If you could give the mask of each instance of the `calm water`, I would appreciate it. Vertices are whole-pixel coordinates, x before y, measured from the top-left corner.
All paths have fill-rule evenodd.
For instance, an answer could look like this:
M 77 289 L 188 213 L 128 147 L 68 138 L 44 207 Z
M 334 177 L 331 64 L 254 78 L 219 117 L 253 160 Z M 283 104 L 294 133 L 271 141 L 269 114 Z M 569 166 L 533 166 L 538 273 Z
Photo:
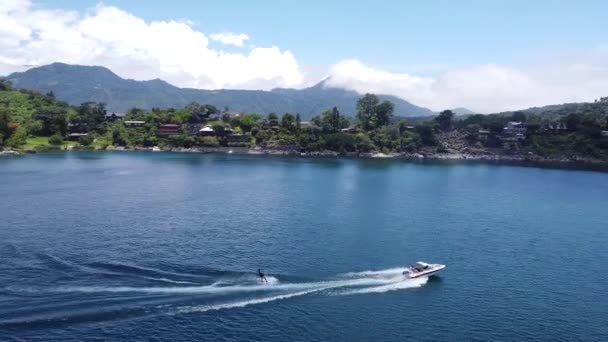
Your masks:
M 348 160 L 126 152 L 46 154 L 0 160 L 0 340 L 78 341 L 83 340 L 219 340 L 320 341 L 485 340 L 608 341 L 608 173 L 477 164 L 424 164 L 371 160 Z M 405 264 L 421 260 L 448 264 L 440 277 L 404 281 L 400 274 Z M 271 285 L 258 284 L 255 273 L 259 266 L 270 274 Z

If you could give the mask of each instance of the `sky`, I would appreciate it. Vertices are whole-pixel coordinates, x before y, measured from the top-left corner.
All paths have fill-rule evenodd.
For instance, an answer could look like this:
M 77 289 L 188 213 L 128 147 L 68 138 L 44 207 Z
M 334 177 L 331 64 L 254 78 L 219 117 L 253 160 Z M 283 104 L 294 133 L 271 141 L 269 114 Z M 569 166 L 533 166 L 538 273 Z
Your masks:
M 566 102 L 589 101 L 608 95 L 608 1 L 488 0 L 450 1 L 320 1 L 316 0 L 300 1 L 172 1 L 0 0 L 0 75 L 58 61 L 76 64 L 106 66 L 122 77 L 140 80 L 160 78 L 178 86 L 209 89 L 271 89 L 275 87 L 306 88 L 329 76 L 327 85 L 365 92 L 396 95 L 415 104 L 437 110 L 460 107 L 486 113 Z

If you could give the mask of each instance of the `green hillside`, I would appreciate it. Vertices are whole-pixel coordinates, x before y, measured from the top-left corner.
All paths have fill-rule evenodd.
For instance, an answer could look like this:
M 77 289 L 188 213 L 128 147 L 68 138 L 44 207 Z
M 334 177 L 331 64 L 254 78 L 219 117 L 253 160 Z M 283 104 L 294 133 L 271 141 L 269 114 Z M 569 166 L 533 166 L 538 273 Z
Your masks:
M 181 108 L 192 102 L 212 104 L 219 108 L 229 107 L 232 111 L 264 113 L 299 113 L 303 120 L 308 120 L 323 111 L 336 106 L 345 114 L 353 116 L 356 111 L 355 104 L 360 95 L 355 92 L 326 86 L 325 81 L 307 89 L 277 89 L 270 91 L 248 90 L 208 90 L 179 88 L 161 80 L 139 81 L 123 79 L 106 68 L 93 66 L 83 66 L 56 63 L 32 69 L 21 73 L 13 73 L 7 77 L 16 87 L 35 90 L 45 93 L 52 91 L 57 97 L 73 105 L 89 101 L 105 103 L 108 110 L 123 112 L 135 107 L 150 110 L 154 108 Z M 397 97 L 379 95 L 380 100 L 389 100 L 395 104 L 395 115 L 405 117 L 435 115 L 432 111 L 426 108 L 416 106 Z

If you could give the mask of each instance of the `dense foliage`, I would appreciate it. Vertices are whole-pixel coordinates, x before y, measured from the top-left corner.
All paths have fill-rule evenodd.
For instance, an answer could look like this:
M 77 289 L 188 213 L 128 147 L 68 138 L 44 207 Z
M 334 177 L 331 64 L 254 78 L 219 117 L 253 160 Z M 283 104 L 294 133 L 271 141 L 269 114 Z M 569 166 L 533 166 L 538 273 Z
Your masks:
M 488 145 L 500 145 L 501 141 L 499 138 L 504 126 L 510 121 L 525 123 L 527 128 L 527 136 L 517 147 L 546 157 L 565 155 L 580 155 L 603 159 L 608 159 L 608 137 L 601 131 L 608 131 L 608 96 L 593 102 L 573 105 L 560 106 L 555 109 L 542 112 L 526 111 L 521 111 L 498 114 L 484 115 L 473 115 L 456 122 L 456 126 L 461 130 L 468 132 L 468 139 L 473 141 L 478 140 L 479 129 L 486 129 L 489 133 Z
M 108 116 L 104 103 L 86 102 L 74 107 L 56 99 L 52 93 L 44 95 L 33 91 L 13 89 L 9 82 L 2 80 L 0 84 L 0 147 L 22 147 L 30 138 L 41 137 L 51 145 L 63 145 L 70 137 L 71 143 L 86 146 L 103 147 L 107 145 L 151 147 L 155 146 L 180 147 L 255 146 L 271 149 L 293 150 L 305 152 L 330 150 L 343 153 L 392 152 L 423 152 L 442 153 L 468 146 L 472 148 L 500 150 L 510 153 L 534 153 L 543 156 L 577 155 L 608 159 L 608 98 L 603 98 L 592 103 L 553 107 L 545 112 L 530 111 L 458 117 L 450 110 L 443 111 L 433 119 L 411 123 L 403 118 L 393 117 L 394 105 L 388 101 L 382 101 L 374 94 L 365 94 L 356 101 L 357 115 L 353 117 L 344 116 L 336 106 L 323 112 L 304 123 L 298 113 L 270 114 L 264 116 L 256 113 L 236 114 L 209 104 L 189 103 L 184 108 L 153 109 L 149 111 L 137 108 L 130 109 L 123 118 Z M 504 127 L 511 121 L 525 123 L 526 134 L 516 139 L 505 134 Z M 213 134 L 207 135 L 199 132 L 202 127 L 209 127 Z

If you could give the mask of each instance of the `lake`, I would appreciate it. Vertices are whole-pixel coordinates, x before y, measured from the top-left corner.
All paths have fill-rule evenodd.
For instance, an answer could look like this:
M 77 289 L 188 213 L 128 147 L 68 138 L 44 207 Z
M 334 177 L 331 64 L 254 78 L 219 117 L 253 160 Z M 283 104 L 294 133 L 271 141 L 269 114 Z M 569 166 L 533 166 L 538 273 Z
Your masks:
M 0 340 L 80 341 L 84 340 L 259 341 L 336 341 L 471 340 L 608 341 L 608 173 L 473 163 L 419 163 L 388 160 L 325 159 L 259 156 L 128 152 L 69 152 L 0 159 Z M 401 273 L 406 265 L 420 260 L 448 265 L 438 277 L 405 280 Z M 257 282 L 258 267 L 268 274 L 269 284 Z

